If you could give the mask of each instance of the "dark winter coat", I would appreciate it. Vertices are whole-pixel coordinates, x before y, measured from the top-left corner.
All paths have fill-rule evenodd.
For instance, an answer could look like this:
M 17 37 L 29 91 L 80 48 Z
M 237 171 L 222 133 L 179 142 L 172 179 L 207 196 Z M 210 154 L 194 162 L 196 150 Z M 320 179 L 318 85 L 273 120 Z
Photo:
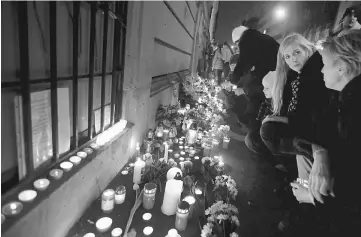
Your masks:
M 272 114 L 272 106 L 271 99 L 267 99 L 267 97 L 262 103 L 260 107 L 259 112 L 257 118 L 258 121 L 262 122 L 266 117 L 267 116 Z
M 236 84 L 240 87 L 243 88 L 247 96 L 254 93 L 254 92 L 259 93 L 263 88 L 262 84 L 262 80 L 265 75 L 270 71 L 274 71 L 276 67 L 277 61 L 277 54 L 279 47 L 279 43 L 274 39 L 268 35 L 262 33 L 256 30 L 251 29 L 247 29 L 243 34 L 240 39 L 239 44 L 239 56 L 237 64 L 231 78 L 231 83 Z M 249 73 L 252 67 L 256 67 L 252 73 L 252 76 L 247 76 Z
M 307 139 L 313 139 L 315 135 L 315 123 L 314 119 L 315 115 L 320 113 L 329 104 L 330 90 L 325 85 L 322 72 L 323 64 L 321 55 L 316 51 L 307 61 L 299 74 L 293 70 L 289 70 L 286 83 L 284 87 L 282 99 L 282 105 L 280 115 L 288 118 L 290 127 L 295 135 Z

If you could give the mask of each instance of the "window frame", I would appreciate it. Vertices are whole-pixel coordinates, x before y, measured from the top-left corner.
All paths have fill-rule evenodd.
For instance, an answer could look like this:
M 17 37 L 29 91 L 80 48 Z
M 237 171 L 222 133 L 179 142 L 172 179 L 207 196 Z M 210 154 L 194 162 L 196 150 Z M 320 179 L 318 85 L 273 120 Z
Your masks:
M 108 1 L 98 6 L 98 2 L 73 2 L 73 75 L 66 77 L 57 77 L 57 6 L 58 2 L 48 2 L 49 6 L 50 62 L 50 77 L 46 78 L 30 79 L 30 65 L 28 11 L 28 2 L 17 2 L 16 9 L 17 9 L 20 57 L 20 70 L 17 74 L 21 80 L 14 82 L 1 82 L 2 89 L 9 89 L 18 93 L 22 99 L 22 107 L 24 134 L 24 154 L 26 174 L 19 182 L 2 195 L 5 200 L 40 176 L 48 176 L 48 171 L 70 157 L 83 148 L 96 140 L 97 135 L 101 134 L 106 128 L 104 128 L 105 118 L 105 107 L 110 104 L 110 123 L 108 127 L 112 126 L 122 118 L 122 109 L 123 85 L 126 38 L 126 23 L 128 8 L 128 1 L 112 1 L 111 3 L 115 5 L 115 11 L 110 10 Z M 34 170 L 33 163 L 32 127 L 31 114 L 31 94 L 34 90 L 30 88 L 37 84 L 45 84 L 44 89 L 50 89 L 51 103 L 52 140 L 53 156 Z M 73 94 L 72 101 L 73 111 L 72 115 L 73 125 L 70 134 L 70 150 L 59 156 L 58 145 L 58 112 L 57 89 L 62 87 L 58 85 L 62 81 L 71 81 Z M 90 4 L 90 23 L 89 55 L 88 59 L 89 65 L 89 71 L 87 75 L 79 75 L 78 70 L 78 63 L 79 49 L 78 47 L 79 37 L 80 4 Z M 88 78 L 88 128 L 84 131 L 78 131 L 78 80 Z M 95 73 L 95 48 L 96 26 L 96 13 L 101 10 L 104 14 L 102 58 L 102 69 L 101 73 Z M 100 107 L 101 119 L 100 133 L 94 135 L 94 127 L 93 123 L 94 111 L 98 109 L 93 109 L 94 89 L 94 77 L 101 77 L 101 103 Z M 112 49 L 113 53 L 113 62 L 111 71 L 107 73 L 107 61 L 108 21 L 114 20 L 113 45 Z M 105 89 L 106 77 L 111 75 L 111 99 L 110 103 L 105 103 Z M 87 139 L 79 144 L 79 134 L 88 131 Z

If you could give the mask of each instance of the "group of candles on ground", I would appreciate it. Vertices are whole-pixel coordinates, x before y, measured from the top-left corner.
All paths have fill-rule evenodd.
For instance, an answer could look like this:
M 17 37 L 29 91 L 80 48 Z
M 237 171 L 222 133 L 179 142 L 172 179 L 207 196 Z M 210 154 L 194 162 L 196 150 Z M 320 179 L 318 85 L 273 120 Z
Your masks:
M 200 140 L 194 140 L 194 142 L 185 141 L 185 136 L 175 140 L 173 144 L 174 148 L 178 147 L 177 152 L 173 154 L 173 150 L 169 148 L 168 142 L 164 142 L 164 158 L 160 158 L 164 162 L 178 160 L 181 168 L 175 167 L 170 168 L 167 173 L 167 179 L 161 209 L 162 213 L 168 216 L 175 216 L 175 229 L 170 229 L 168 233 L 167 237 L 179 237 L 178 231 L 184 231 L 187 227 L 188 220 L 191 218 L 196 207 L 196 197 L 192 195 L 185 196 L 181 201 L 181 197 L 183 190 L 183 170 L 185 162 L 190 162 L 193 167 L 192 161 L 201 168 L 201 160 L 195 155 L 197 151 L 195 147 L 193 147 L 196 143 L 200 144 Z M 109 188 L 102 193 L 101 208 L 104 212 L 109 212 L 113 210 L 115 204 L 120 204 L 124 203 L 126 196 L 126 190 L 125 186 L 121 185 L 114 190 Z M 142 175 L 147 164 L 143 159 L 147 154 L 142 157 L 138 157 L 135 163 L 129 163 L 129 167 L 122 171 L 122 175 L 127 175 L 129 169 L 133 168 L 133 182 L 136 187 L 141 183 Z M 152 210 L 155 204 L 155 198 L 157 191 L 157 185 L 154 183 L 146 183 L 143 190 L 142 205 L 145 210 Z M 110 217 L 103 217 L 96 222 L 97 230 L 102 233 L 108 231 L 113 223 Z M 219 143 L 209 147 L 203 145 L 203 156 L 208 155 L 215 154 L 215 148 Z M 144 236 L 150 236 L 153 232 L 153 227 L 147 225 L 143 230 Z M 217 165 L 219 172 L 223 173 L 224 165 L 220 157 L 215 156 L 219 161 Z M 121 236 L 122 229 L 116 227 L 112 232 L 112 237 Z M 152 213 L 145 213 L 142 217 L 145 222 L 152 218 Z M 201 189 L 195 189 L 193 193 L 201 199 L 203 192 Z M 138 143 L 135 151 L 140 155 Z M 91 237 L 93 233 L 88 233 L 83 237 Z

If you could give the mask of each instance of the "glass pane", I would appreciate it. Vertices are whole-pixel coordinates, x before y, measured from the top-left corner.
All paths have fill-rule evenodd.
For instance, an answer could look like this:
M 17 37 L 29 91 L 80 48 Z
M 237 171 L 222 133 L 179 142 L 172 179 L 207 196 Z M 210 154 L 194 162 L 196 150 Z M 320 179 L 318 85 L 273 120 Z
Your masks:
M 15 111 L 17 110 L 15 107 L 15 101 L 16 93 L 2 89 L 1 96 L 1 161 L 1 189 L 3 193 L 15 186 L 19 181 L 19 177 L 18 154 L 17 149 L 21 149 L 21 143 L 17 146 L 17 140 L 18 134 L 16 128 L 16 122 L 19 118 L 19 116 L 15 116 Z M 24 156 L 21 160 L 25 161 Z

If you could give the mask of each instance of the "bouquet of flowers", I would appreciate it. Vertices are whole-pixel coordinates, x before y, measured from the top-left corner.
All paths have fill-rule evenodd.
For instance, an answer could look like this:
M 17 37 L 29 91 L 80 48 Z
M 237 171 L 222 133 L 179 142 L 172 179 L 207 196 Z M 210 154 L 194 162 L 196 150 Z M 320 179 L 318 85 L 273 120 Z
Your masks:
M 234 205 L 225 203 L 223 201 L 219 201 L 215 203 L 204 212 L 207 217 L 207 224 L 203 226 L 201 237 L 238 237 L 235 231 L 240 225 L 239 220 L 237 216 L 238 214 L 238 210 Z
M 227 125 L 220 125 L 218 128 L 218 130 L 221 134 L 222 137 L 228 137 L 229 135 L 230 127 Z
M 215 184 L 213 190 L 215 194 L 216 200 L 222 200 L 226 202 L 227 203 L 229 203 L 230 199 L 236 200 L 237 194 L 238 196 L 238 191 L 236 186 L 236 182 L 230 177 L 232 176 L 223 175 L 215 177 Z

